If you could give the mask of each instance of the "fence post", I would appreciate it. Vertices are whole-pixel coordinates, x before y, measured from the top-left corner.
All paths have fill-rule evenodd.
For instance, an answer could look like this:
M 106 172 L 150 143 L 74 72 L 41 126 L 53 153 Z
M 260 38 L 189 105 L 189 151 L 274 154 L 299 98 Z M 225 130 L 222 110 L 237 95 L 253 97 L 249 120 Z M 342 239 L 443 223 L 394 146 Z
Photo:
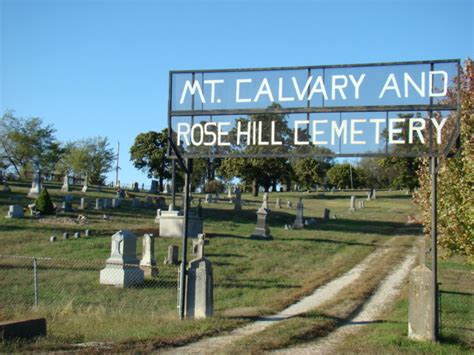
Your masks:
M 38 305 L 38 286 L 37 267 L 37 259 L 35 258 L 33 258 L 33 272 L 34 290 L 34 306 L 37 307 Z

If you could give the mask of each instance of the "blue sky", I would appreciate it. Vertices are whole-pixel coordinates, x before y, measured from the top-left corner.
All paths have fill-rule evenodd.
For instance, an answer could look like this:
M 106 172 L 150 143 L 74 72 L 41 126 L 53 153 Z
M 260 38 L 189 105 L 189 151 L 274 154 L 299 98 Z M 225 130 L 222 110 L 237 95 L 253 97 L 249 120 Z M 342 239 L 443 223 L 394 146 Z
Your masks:
M 474 0 L 390 1 L 234 1 L 62 0 L 0 0 L 0 114 L 12 109 L 21 117 L 37 116 L 56 126 L 58 138 L 65 141 L 100 135 L 108 137 L 115 148 L 117 140 L 121 143 L 122 168 L 120 180 L 124 183 L 148 182 L 146 176 L 134 168 L 129 161 L 129 150 L 137 133 L 163 129 L 166 124 L 168 92 L 168 70 L 184 69 L 289 66 L 458 58 L 474 57 Z

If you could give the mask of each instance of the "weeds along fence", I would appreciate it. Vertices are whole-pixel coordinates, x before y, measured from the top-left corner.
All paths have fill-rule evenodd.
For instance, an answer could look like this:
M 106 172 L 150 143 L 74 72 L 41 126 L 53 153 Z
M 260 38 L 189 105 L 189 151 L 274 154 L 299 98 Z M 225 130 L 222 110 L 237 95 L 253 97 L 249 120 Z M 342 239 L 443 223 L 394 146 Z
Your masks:
M 60 315 L 67 311 L 75 313 L 92 313 L 98 311 L 110 316 L 130 316 L 127 320 L 132 320 L 136 316 L 145 318 L 152 314 L 156 314 L 176 317 L 176 311 L 178 266 L 174 265 L 157 265 L 158 273 L 155 277 L 145 277 L 144 282 L 128 288 L 121 288 L 100 284 L 100 270 L 105 268 L 105 261 L 82 260 L 22 256 L 0 255 L 0 318 L 9 319 L 28 316 L 32 314 L 55 315 Z
M 474 294 L 469 292 L 464 292 L 445 289 L 441 284 L 439 292 L 440 332 L 441 337 L 445 339 L 455 339 L 464 343 L 474 348 Z

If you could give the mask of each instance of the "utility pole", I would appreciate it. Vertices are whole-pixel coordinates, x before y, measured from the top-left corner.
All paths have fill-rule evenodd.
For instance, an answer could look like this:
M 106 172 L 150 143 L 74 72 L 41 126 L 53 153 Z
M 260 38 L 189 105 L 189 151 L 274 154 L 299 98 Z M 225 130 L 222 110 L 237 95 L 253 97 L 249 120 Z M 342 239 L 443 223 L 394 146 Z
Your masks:
M 352 167 L 351 163 L 349 163 L 350 171 L 350 178 L 351 186 L 351 190 L 353 190 L 353 180 Z
M 117 149 L 116 162 L 116 166 L 115 171 L 116 169 L 115 187 L 119 187 L 119 168 L 120 170 L 119 163 L 120 146 L 120 142 L 117 142 Z

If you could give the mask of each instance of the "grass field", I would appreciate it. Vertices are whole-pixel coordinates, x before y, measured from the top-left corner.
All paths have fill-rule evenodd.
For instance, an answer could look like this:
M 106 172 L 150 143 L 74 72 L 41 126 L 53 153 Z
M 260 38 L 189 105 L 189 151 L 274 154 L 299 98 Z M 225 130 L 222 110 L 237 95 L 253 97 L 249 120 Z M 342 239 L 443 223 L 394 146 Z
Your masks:
M 154 220 L 156 208 L 131 208 L 131 199 L 125 199 L 120 209 L 114 210 L 68 213 L 55 220 L 44 220 L 28 217 L 21 220 L 11 220 L 3 218 L 10 204 L 25 205 L 33 201 L 25 197 L 30 185 L 26 184 L 12 184 L 13 192 L 9 194 L 0 193 L 0 254 L 60 258 L 61 260 L 39 260 L 39 306 L 33 309 L 32 269 L 30 259 L 0 258 L 0 320 L 37 316 L 46 316 L 49 336 L 34 343 L 2 343 L 0 350 L 28 350 L 67 349 L 77 343 L 97 341 L 136 346 L 143 350 L 185 343 L 204 336 L 212 335 L 248 322 L 260 315 L 276 312 L 331 279 L 347 271 L 378 247 L 393 239 L 401 251 L 414 240 L 419 232 L 419 226 L 406 224 L 408 215 L 414 215 L 416 211 L 403 191 L 378 192 L 376 201 L 366 201 L 366 209 L 348 212 L 350 194 L 366 199 L 366 192 L 307 193 L 270 193 L 270 208 L 274 207 L 275 197 L 280 197 L 284 207 L 287 198 L 293 202 L 293 209 L 272 210 L 268 220 L 273 238 L 272 242 L 249 239 L 256 222 L 256 211 L 262 199 L 243 194 L 244 205 L 241 213 L 235 213 L 231 204 L 222 200 L 217 204 L 204 205 L 204 229 L 211 242 L 206 248 L 206 256 L 213 262 L 215 286 L 215 317 L 201 321 L 179 321 L 177 316 L 176 297 L 177 267 L 160 265 L 170 244 L 181 246 L 181 240 L 172 238 L 156 238 L 155 253 L 160 272 L 157 280 L 148 282 L 141 288 L 119 289 L 99 285 L 99 273 L 110 253 L 110 236 L 119 229 L 130 229 L 140 237 L 145 233 L 159 233 Z M 284 225 L 294 222 L 296 202 L 300 196 L 304 197 L 305 218 L 315 218 L 317 223 L 302 230 L 285 230 Z M 79 239 L 61 240 L 62 232 L 72 233 L 87 229 L 93 230 L 93 236 Z M 60 185 L 46 185 L 54 201 L 59 203 L 65 194 L 58 191 Z M 100 197 L 115 197 L 114 190 L 103 189 L 103 193 L 88 192 L 86 197 L 91 200 Z M 88 216 L 88 225 L 72 224 L 78 213 Z M 338 218 L 322 221 L 323 209 L 328 207 Z M 78 189 L 70 193 L 75 196 L 74 206 L 83 195 Z M 350 313 L 351 305 L 336 308 Z M 54 244 L 49 242 L 51 234 L 59 238 Z M 101 220 L 103 213 L 110 215 L 110 221 Z M 141 237 L 136 248 L 141 254 Z M 403 234 L 405 239 L 398 241 L 396 237 Z M 366 297 L 363 291 L 358 297 Z M 145 193 L 136 193 L 141 198 Z

